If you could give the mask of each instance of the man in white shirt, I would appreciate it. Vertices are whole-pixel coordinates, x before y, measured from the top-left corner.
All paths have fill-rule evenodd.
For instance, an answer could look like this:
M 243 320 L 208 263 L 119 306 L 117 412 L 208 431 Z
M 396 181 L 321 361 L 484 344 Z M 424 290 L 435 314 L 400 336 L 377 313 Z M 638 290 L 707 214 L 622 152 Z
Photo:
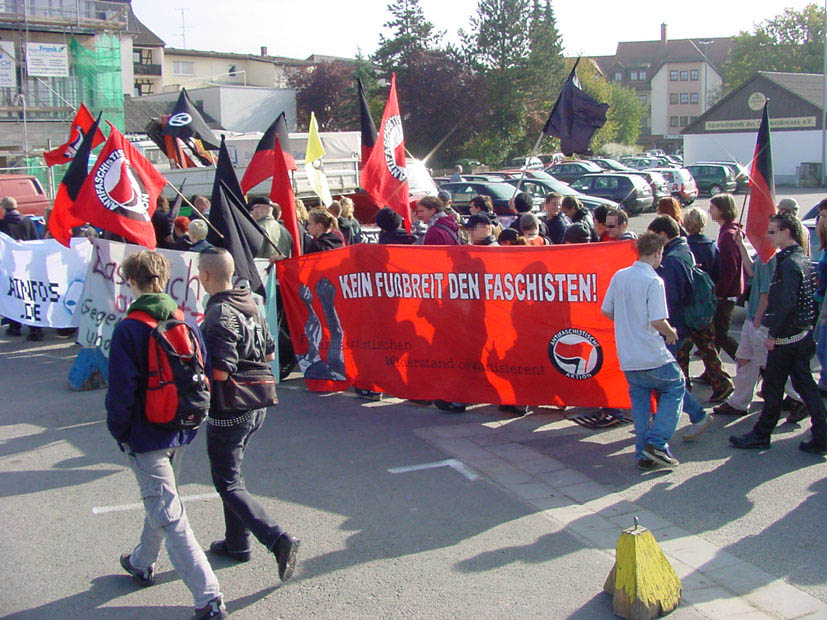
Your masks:
M 677 342 L 677 333 L 669 323 L 664 282 L 654 270 L 660 265 L 663 252 L 663 239 L 655 234 L 647 231 L 636 241 L 639 258 L 633 265 L 617 272 L 612 278 L 601 308 L 604 315 L 613 320 L 618 358 L 628 382 L 636 437 L 636 456 L 640 470 L 650 470 L 658 464 L 674 468 L 680 463 L 671 453 L 668 442 L 676 429 L 682 405 L 685 387 L 683 374 L 666 345 Z M 651 391 L 657 392 L 659 396 L 656 415 L 652 421 L 651 402 Z

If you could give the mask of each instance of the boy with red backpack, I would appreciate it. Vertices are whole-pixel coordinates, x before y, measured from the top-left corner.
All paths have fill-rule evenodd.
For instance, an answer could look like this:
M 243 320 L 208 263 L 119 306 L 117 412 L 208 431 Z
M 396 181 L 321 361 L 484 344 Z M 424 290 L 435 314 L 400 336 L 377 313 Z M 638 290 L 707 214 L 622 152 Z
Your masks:
M 120 558 L 121 567 L 143 588 L 155 583 L 155 565 L 163 541 L 174 567 L 192 593 L 196 609 L 193 619 L 225 618 L 226 614 L 217 578 L 190 527 L 182 501 L 178 494 L 176 479 L 185 447 L 192 442 L 209 406 L 209 387 L 204 369 L 203 346 L 196 330 L 185 324 L 174 300 L 163 292 L 170 275 L 170 266 L 166 258 L 156 252 L 140 251 L 127 257 L 122 266 L 123 273 L 136 299 L 129 309 L 127 317 L 116 326 L 111 340 L 109 360 L 109 384 L 106 399 L 108 429 L 128 458 L 137 480 L 146 513 L 140 540 L 133 550 Z

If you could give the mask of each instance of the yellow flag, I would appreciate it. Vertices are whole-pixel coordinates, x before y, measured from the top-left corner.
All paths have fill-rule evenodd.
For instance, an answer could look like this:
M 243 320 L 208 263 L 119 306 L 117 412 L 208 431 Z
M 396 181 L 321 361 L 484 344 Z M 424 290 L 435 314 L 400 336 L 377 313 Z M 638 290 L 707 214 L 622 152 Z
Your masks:
M 318 125 L 313 112 L 311 112 L 308 137 L 305 158 L 305 169 L 310 186 L 327 208 L 333 201 L 328 182 L 322 168 L 322 158 L 325 152 L 318 134 Z

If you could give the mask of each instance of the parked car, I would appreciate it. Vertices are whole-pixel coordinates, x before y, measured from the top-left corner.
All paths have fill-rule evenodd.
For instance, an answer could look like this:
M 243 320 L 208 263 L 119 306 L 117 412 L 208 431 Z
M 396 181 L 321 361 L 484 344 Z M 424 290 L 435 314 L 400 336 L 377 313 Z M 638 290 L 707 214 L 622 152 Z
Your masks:
M 544 171 L 557 179 L 564 182 L 570 183 L 585 174 L 602 172 L 602 168 L 595 163 L 584 160 L 578 161 L 567 161 L 547 167 Z
M 649 171 L 661 174 L 669 185 L 671 195 L 677 199 L 685 206 L 693 203 L 698 196 L 698 189 L 694 179 L 689 171 L 685 168 L 656 168 Z
M 686 167 L 694 178 L 699 191 L 700 192 L 706 193 L 710 196 L 724 192 L 734 192 L 737 186 L 734 175 L 729 167 L 718 164 L 697 164 Z
M 539 154 L 537 157 L 542 161 L 545 166 L 552 165 L 564 161 L 565 155 L 560 152 L 550 154 Z
M 746 192 L 749 186 L 749 180 L 750 172 L 746 167 L 739 163 L 734 161 L 703 161 L 701 162 L 696 162 L 696 165 L 709 164 L 719 164 L 728 167 L 732 172 L 735 177 L 736 187 L 735 192 Z
M 652 170 L 645 170 L 641 171 L 632 171 L 628 173 L 640 176 L 646 180 L 652 190 L 653 196 L 653 207 L 656 206 L 658 201 L 662 198 L 671 197 L 671 193 L 669 185 L 663 175 L 659 172 Z
M 463 158 L 458 160 L 455 165 L 459 165 L 466 169 L 470 170 L 470 169 L 482 166 L 482 164 L 479 160 L 467 158 Z
M 531 179 L 527 178 L 522 181 L 518 178 L 506 180 L 506 182 L 529 193 L 535 198 L 540 197 L 544 201 L 547 194 L 553 192 L 560 194 L 561 196 L 572 195 L 578 198 L 582 204 L 592 211 L 598 206 L 603 206 L 612 208 L 616 208 L 619 206 L 617 202 L 610 200 L 581 193 L 573 189 L 567 184 L 557 180 L 550 176 L 549 179 Z
M 637 214 L 653 205 L 653 196 L 651 188 L 644 178 L 635 174 L 621 173 L 610 173 L 604 172 L 584 175 L 571 184 L 572 188 L 583 193 L 615 201 L 621 204 L 626 211 L 631 214 Z
M 0 174 L 0 196 L 9 196 L 17 199 L 18 209 L 24 215 L 42 216 L 51 203 L 37 178 L 31 175 L 17 174 Z
M 522 169 L 523 168 L 531 170 L 534 169 L 543 169 L 544 165 L 541 159 L 537 157 L 519 157 L 508 160 L 505 167 Z
M 603 170 L 625 172 L 632 170 L 630 167 L 625 165 L 614 159 L 608 158 L 593 158 L 588 160 L 600 166 Z
M 479 195 L 491 197 L 496 215 L 515 215 L 509 203 L 515 192 L 515 186 L 506 183 L 494 182 L 465 182 L 445 183 L 441 188 L 451 194 L 455 210 L 463 214 L 468 214 L 470 202 L 473 197 Z M 536 196 L 533 201 L 536 210 L 542 205 L 542 198 Z
M 620 160 L 621 163 L 633 169 L 640 170 L 657 167 L 661 167 L 661 162 L 660 158 L 650 157 L 632 156 L 630 157 L 622 157 Z

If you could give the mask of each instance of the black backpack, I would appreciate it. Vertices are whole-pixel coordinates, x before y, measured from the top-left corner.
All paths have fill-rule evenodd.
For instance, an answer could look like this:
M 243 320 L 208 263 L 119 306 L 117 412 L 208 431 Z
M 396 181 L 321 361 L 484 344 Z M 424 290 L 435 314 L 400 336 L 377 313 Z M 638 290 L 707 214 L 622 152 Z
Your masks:
M 193 328 L 184 322 L 184 314 L 177 309 L 172 318 L 160 321 L 143 311 L 131 311 L 126 318 L 137 320 L 152 329 L 148 346 L 148 374 L 146 390 L 145 415 L 150 422 L 168 430 L 191 430 L 197 428 L 209 413 L 210 403 L 210 385 L 205 371 L 203 350 Z

